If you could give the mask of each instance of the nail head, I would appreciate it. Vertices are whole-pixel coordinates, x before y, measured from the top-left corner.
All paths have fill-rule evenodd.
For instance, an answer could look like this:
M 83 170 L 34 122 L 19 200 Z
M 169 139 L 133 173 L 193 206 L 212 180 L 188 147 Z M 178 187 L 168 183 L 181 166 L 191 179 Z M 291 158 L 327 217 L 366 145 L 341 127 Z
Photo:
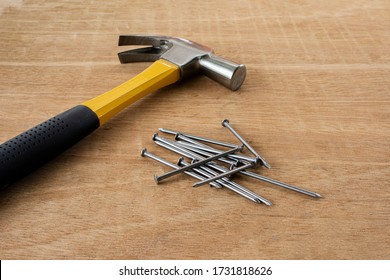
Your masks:
M 229 123 L 229 120 L 228 119 L 224 119 L 221 124 L 222 124 L 223 127 L 225 127 L 225 123 Z

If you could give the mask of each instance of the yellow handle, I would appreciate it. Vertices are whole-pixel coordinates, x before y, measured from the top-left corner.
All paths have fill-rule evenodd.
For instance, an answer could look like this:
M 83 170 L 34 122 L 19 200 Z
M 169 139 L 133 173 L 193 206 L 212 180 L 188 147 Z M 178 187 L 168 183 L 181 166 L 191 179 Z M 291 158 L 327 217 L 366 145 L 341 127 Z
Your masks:
M 101 126 L 108 120 L 122 110 L 131 104 L 150 93 L 179 80 L 180 76 L 180 70 L 178 66 L 162 59 L 155 62 L 140 74 L 130 80 L 99 96 L 81 104 L 88 107 L 97 114 Z

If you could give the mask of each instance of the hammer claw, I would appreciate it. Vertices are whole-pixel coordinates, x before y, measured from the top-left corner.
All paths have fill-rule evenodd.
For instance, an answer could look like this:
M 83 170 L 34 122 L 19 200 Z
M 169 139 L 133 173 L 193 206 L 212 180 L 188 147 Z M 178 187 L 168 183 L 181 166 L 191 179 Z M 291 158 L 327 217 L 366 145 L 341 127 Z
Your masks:
M 159 59 L 162 53 L 162 49 L 157 47 L 147 47 L 143 48 L 140 48 L 126 51 L 118 53 L 118 57 L 120 61 L 123 65 L 125 63 L 140 62 L 153 62 Z
M 172 37 L 163 36 L 149 35 L 120 35 L 119 37 L 118 46 L 131 45 L 151 45 L 155 47 L 157 47 L 161 46 L 162 42 L 163 42 L 167 40 Z

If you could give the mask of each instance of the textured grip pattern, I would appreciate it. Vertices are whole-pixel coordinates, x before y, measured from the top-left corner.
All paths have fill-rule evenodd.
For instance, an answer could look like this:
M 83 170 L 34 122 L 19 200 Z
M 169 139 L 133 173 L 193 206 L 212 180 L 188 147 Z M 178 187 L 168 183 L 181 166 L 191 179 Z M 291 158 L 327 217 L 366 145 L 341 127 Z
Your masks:
M 0 188 L 4 187 L 28 174 L 64 151 L 73 145 L 99 127 L 99 120 L 95 113 L 86 106 L 79 105 L 40 124 L 15 137 L 0 145 Z
M 54 137 L 70 125 L 63 120 L 58 117 L 54 117 L 27 131 L 21 134 L 6 142 L 0 146 L 1 160 L 2 165 L 19 157 L 23 154 L 22 153 L 28 152 L 47 140 Z

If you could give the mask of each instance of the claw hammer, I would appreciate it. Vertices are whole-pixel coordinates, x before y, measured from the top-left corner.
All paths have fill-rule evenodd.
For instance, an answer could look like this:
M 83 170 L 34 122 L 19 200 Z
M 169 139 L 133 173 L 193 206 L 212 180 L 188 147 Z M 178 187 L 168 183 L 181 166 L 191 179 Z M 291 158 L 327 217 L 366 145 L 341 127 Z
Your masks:
M 244 65 L 235 63 L 216 56 L 210 48 L 182 38 L 162 36 L 128 35 L 120 35 L 119 40 L 119 46 L 126 45 L 141 45 L 145 47 L 122 52 L 118 54 L 121 63 L 148 61 L 155 62 L 141 73 L 133 78 L 109 91 L 70 109 L 24 132 L 0 145 L 0 189 L 5 187 L 27 175 L 55 157 L 88 135 L 126 107 L 152 92 L 197 73 L 202 73 L 234 91 L 242 85 L 246 75 L 246 69 Z

